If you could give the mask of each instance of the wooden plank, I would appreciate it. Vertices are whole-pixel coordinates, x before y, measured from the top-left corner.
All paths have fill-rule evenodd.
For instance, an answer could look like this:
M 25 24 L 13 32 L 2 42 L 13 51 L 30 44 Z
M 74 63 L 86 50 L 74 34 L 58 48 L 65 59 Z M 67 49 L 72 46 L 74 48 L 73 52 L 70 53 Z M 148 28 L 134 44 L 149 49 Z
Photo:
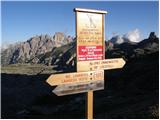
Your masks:
M 125 60 L 124 62 L 123 58 L 116 58 L 114 59 L 108 59 L 102 60 L 88 61 L 83 61 L 77 62 L 78 65 L 76 66 L 80 66 L 76 69 L 81 72 L 83 71 L 96 70 L 103 70 L 101 69 L 106 70 L 114 69 L 123 68 L 124 64 L 125 66 Z
M 86 12 L 95 13 L 106 14 L 107 12 L 108 11 L 101 10 L 97 10 L 89 9 L 79 8 L 75 8 L 74 11 L 77 12 Z
M 57 86 L 52 92 L 56 94 L 57 96 L 61 96 L 74 94 L 88 92 L 90 90 L 95 91 L 104 89 L 104 80 L 95 80 L 97 81 L 93 81 L 80 83 L 76 84 L 78 83 L 70 84 L 65 84 Z
M 54 74 L 49 77 L 46 82 L 50 85 L 52 86 L 65 84 L 78 83 L 92 81 L 99 80 L 103 80 L 104 78 L 104 70 L 98 70 L 100 71 L 96 71 L 82 72 L 67 73 L 61 74 Z
M 87 93 L 87 104 L 88 102 L 87 107 L 87 118 L 89 119 L 93 119 L 93 91 L 91 90 L 90 89 Z

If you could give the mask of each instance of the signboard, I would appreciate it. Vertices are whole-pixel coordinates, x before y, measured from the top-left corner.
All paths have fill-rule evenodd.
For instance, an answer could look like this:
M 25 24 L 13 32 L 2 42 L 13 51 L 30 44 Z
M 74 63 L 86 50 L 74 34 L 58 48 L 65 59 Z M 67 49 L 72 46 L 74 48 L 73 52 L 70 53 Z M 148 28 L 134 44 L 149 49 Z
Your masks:
M 103 70 L 115 69 L 122 68 L 125 64 L 125 60 L 124 62 L 123 58 L 117 58 L 113 59 L 107 59 L 103 60 L 89 61 L 77 62 L 77 63 L 79 67 L 78 66 L 77 70 L 82 72 L 83 71 L 87 71 L 94 70 L 92 71 L 97 70 L 101 70 L 105 69 Z
M 52 75 L 47 79 L 47 83 L 51 85 L 52 86 L 66 84 L 80 83 L 79 84 L 82 82 L 86 82 L 98 80 L 104 80 L 104 70 L 98 70 L 100 71 L 96 71 L 80 72 L 70 73 L 58 74 Z
M 52 75 L 48 78 L 46 82 L 50 85 L 53 86 L 58 85 L 52 92 L 59 96 L 74 94 L 79 93 L 87 92 L 87 118 L 89 119 L 93 119 L 93 91 L 100 90 L 104 89 L 104 68 L 105 70 L 112 69 L 121 68 L 125 65 L 125 61 L 121 58 L 103 60 L 105 59 L 105 53 L 104 32 L 104 16 L 107 12 L 106 11 L 96 10 L 87 9 L 75 8 L 76 16 L 76 26 L 77 48 L 77 72 L 71 73 L 58 74 Z
M 97 91 L 95 90 L 100 90 L 104 89 L 104 80 L 95 80 L 97 81 L 83 82 L 85 83 L 71 84 L 65 84 L 57 86 L 52 92 L 56 94 L 58 96 L 68 95 L 73 94 L 86 92 L 90 90 Z
M 77 63 L 81 61 L 88 61 L 97 60 L 101 60 L 105 58 L 105 53 L 104 34 L 104 16 L 107 12 L 106 11 L 94 10 L 87 9 L 75 8 L 76 16 L 76 28 L 77 46 Z M 87 118 L 92 119 L 93 119 L 93 90 L 89 90 L 88 88 L 87 97 Z M 79 72 L 79 68 L 81 68 L 81 67 L 78 63 L 77 66 L 77 72 Z M 82 66 L 85 67 L 85 65 Z
M 102 60 L 104 57 L 104 35 L 103 18 L 103 14 L 95 13 L 97 12 L 87 11 L 89 12 L 77 9 L 76 15 L 77 15 L 77 50 L 77 61 L 100 60 Z

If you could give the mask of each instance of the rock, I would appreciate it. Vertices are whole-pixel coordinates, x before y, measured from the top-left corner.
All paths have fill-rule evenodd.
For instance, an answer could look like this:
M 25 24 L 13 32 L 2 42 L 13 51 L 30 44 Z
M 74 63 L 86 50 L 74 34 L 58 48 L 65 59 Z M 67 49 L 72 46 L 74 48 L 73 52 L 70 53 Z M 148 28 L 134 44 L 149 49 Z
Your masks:
M 113 37 L 112 37 L 110 41 L 115 44 L 120 44 L 124 43 L 124 40 L 122 36 L 118 35 Z
M 55 42 L 56 47 L 60 47 L 62 44 L 65 38 L 65 37 L 64 33 L 58 32 L 56 32 L 54 36 Z
M 23 110 L 22 110 L 16 113 L 18 115 L 24 115 L 29 114 L 29 111 L 25 109 Z
M 155 32 L 151 32 L 149 36 L 149 39 L 156 39 L 157 38 L 155 34 Z

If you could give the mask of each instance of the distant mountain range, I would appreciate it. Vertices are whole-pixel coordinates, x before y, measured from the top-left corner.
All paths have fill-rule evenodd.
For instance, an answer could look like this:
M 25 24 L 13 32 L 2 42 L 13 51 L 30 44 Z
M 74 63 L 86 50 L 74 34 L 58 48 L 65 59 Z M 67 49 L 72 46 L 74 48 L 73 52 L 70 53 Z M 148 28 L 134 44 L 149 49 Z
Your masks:
M 117 44 L 117 41 L 113 42 L 112 39 L 106 43 L 106 58 L 117 57 L 122 57 L 122 56 L 128 59 L 131 58 L 139 57 L 142 56 L 156 52 L 160 51 L 159 50 L 159 39 L 155 34 L 154 32 L 151 32 L 148 38 L 143 40 L 142 41 L 138 43 L 132 42 L 128 41 L 130 42 L 124 42 L 120 44 Z
M 31 38 L 25 42 L 21 42 L 16 44 L 11 45 L 6 49 L 2 50 L 1 55 L 1 61 L 3 65 L 9 64 L 22 63 L 27 63 L 31 60 L 35 58 L 35 57 L 40 55 L 43 54 L 48 53 L 46 52 L 52 51 L 53 48 L 59 47 L 67 44 L 73 41 L 73 38 L 69 36 L 66 36 L 64 33 L 58 32 L 53 36 L 45 35 L 35 36 Z
M 28 40 L 25 42 L 14 45 L 13 45 L 7 49 L 3 50 L 1 54 L 2 61 L 2 65 L 11 64 L 22 63 L 26 63 L 52 65 L 58 65 L 59 68 L 64 67 L 66 68 L 71 67 L 71 68 L 75 66 L 76 58 L 76 40 L 69 36 L 66 36 L 62 33 L 58 32 L 53 37 L 47 36 L 49 35 L 44 35 L 33 37 Z M 148 38 L 143 40 L 139 43 L 135 43 L 127 41 L 126 42 L 118 43 L 117 42 L 115 38 L 108 41 L 106 41 L 106 58 L 109 58 L 124 57 L 124 59 L 128 59 L 143 56 L 147 54 L 150 54 L 159 51 L 159 38 L 157 37 L 156 36 L 154 32 L 151 32 Z

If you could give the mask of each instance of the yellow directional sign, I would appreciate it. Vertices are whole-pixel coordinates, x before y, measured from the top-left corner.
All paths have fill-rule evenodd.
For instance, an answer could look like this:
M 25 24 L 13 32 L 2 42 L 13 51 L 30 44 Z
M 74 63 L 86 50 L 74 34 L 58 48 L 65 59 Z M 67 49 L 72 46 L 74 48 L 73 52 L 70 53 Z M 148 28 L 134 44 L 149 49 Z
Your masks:
M 56 94 L 57 96 L 61 96 L 73 94 L 87 92 L 90 90 L 96 91 L 99 90 L 103 90 L 104 88 L 104 80 L 95 80 L 93 81 L 81 83 L 67 84 L 57 86 L 52 92 Z
M 77 83 L 86 82 L 98 80 L 104 80 L 104 70 L 100 70 L 98 71 L 81 72 L 77 72 L 79 73 L 75 72 L 73 73 L 57 74 L 51 75 L 47 80 L 46 82 L 52 86 L 66 84 Z
M 77 62 L 77 65 L 80 66 L 76 69 L 81 72 L 84 71 L 88 71 L 92 70 L 90 71 L 96 70 L 100 70 L 105 69 L 103 70 L 115 69 L 122 68 L 125 64 L 125 60 L 124 62 L 123 58 L 118 58 L 114 59 L 110 59 L 102 60 L 88 61 Z
M 86 61 L 91 60 L 89 61 L 96 60 L 101 60 L 105 58 L 105 36 L 104 32 L 105 28 L 104 29 L 105 25 L 104 24 L 106 11 L 97 10 L 85 9 L 79 8 L 75 8 L 76 16 L 76 26 L 77 50 L 77 63 L 81 61 Z M 87 94 L 87 118 L 89 119 L 93 119 L 93 91 L 91 90 L 89 90 Z M 82 68 L 83 69 L 81 65 L 77 64 L 77 72 L 81 72 L 78 70 Z M 86 68 L 85 64 L 82 66 Z M 87 71 L 91 71 L 90 69 Z

